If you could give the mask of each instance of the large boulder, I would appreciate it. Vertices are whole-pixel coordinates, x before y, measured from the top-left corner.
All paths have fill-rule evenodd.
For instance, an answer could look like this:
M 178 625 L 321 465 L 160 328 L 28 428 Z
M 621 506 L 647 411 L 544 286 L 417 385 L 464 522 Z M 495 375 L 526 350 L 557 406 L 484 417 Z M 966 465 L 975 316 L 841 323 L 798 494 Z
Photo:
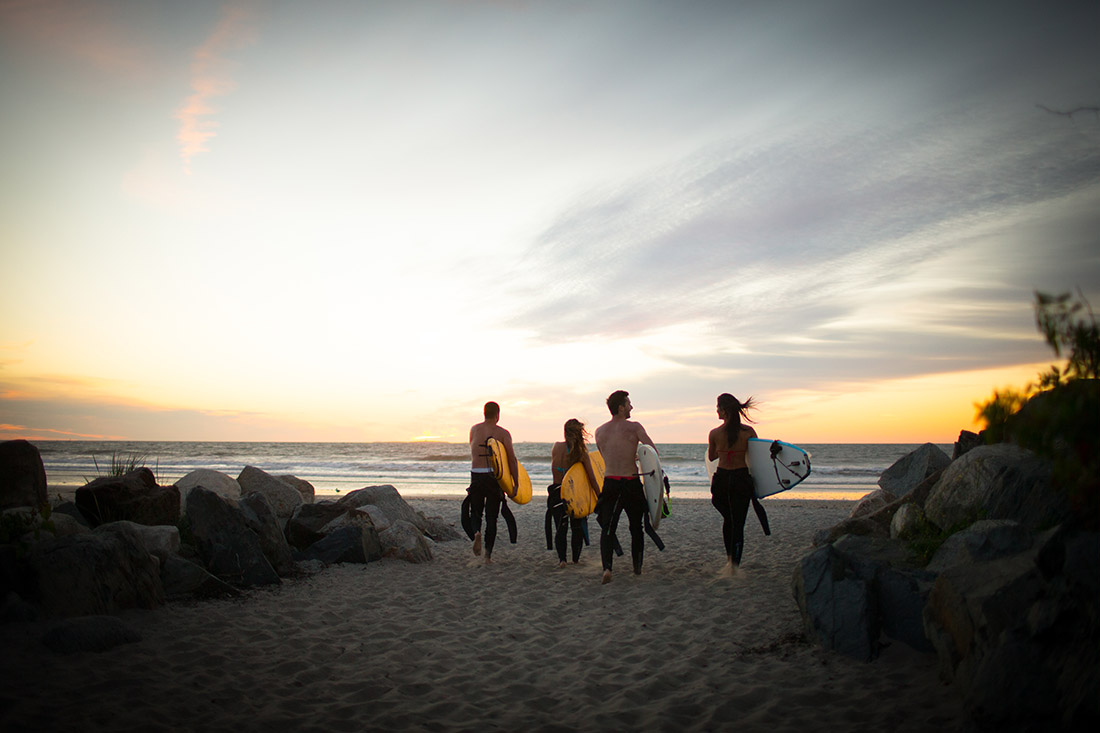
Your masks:
M 939 573 L 951 567 L 1004 557 L 1021 553 L 1029 549 L 1032 543 L 1032 536 L 1021 524 L 1011 520 L 980 520 L 969 527 L 950 536 L 938 549 L 927 566 L 928 571 Z
M 350 507 L 357 508 L 367 505 L 373 505 L 381 508 L 392 521 L 403 520 L 412 524 L 422 531 L 426 529 L 426 522 L 423 516 L 411 507 L 400 495 L 396 488 L 391 485 L 379 485 L 364 488 L 350 492 L 339 500 L 339 504 Z
M 295 508 L 303 503 L 302 496 L 297 489 L 286 482 L 253 466 L 246 466 L 237 478 L 243 494 L 258 492 L 264 495 L 270 504 L 277 517 L 284 520 L 292 516 Z
M 803 617 L 807 635 L 825 647 L 859 660 L 868 661 L 878 656 L 880 634 L 906 643 L 919 651 L 931 651 L 931 647 L 924 635 L 921 612 L 934 576 L 920 569 L 917 560 L 904 542 L 880 538 L 847 535 L 806 555 L 795 569 L 793 591 Z
M 345 563 L 366 563 L 381 559 L 383 555 L 377 532 L 370 526 L 361 523 L 344 525 L 334 530 L 312 545 L 299 555 L 302 560 L 320 560 L 326 564 Z
M 338 518 L 349 514 L 362 516 L 363 512 L 329 501 L 323 501 L 315 504 L 302 504 L 295 509 L 286 526 L 285 533 L 289 544 L 294 548 L 303 550 L 324 537 L 324 528 Z
M 1100 554 L 1100 534 L 1068 532 L 1059 526 L 1038 536 L 1028 551 L 994 559 L 956 564 L 939 574 L 924 611 L 925 631 L 938 652 L 941 676 L 955 687 L 981 730 L 1093 730 L 1100 719 L 1100 619 L 1100 581 L 1097 577 L 1096 557 Z
M 76 490 L 75 502 L 82 515 L 86 517 L 93 527 L 112 521 L 125 520 L 152 526 L 157 525 L 176 524 L 180 515 L 180 492 L 176 486 L 159 486 L 152 471 L 146 467 L 141 467 L 118 477 L 101 477 Z
M 949 466 L 929 494 L 924 507 L 927 517 L 941 529 L 950 530 L 967 526 L 980 519 L 1012 519 L 1031 530 L 1046 529 L 1070 518 L 1071 510 L 1067 495 L 1051 487 L 1051 465 L 1025 449 L 1009 444 L 997 444 L 972 449 Z
M 402 559 L 412 563 L 428 562 L 432 559 L 431 543 L 417 527 L 403 520 L 398 520 L 378 534 L 384 557 Z
M 878 511 L 895 502 L 898 498 L 895 494 L 888 490 L 880 488 L 867 494 L 862 497 L 853 509 L 849 516 L 853 519 L 873 514 Z
M 258 535 L 250 529 L 240 507 L 201 487 L 196 487 L 188 495 L 187 511 L 191 532 L 199 555 L 208 571 L 222 580 L 239 587 L 246 587 L 280 583 L 280 578 L 264 554 Z
M 48 502 L 48 491 L 46 475 L 39 450 L 32 444 L 24 440 L 0 441 L 0 509 L 23 506 L 40 507 Z
M 130 533 L 139 540 L 146 551 L 153 555 L 163 562 L 165 558 L 179 552 L 181 545 L 180 535 L 178 527 L 174 525 L 147 526 L 123 520 L 100 525 L 96 531 L 124 531 Z
M 301 496 L 304 503 L 310 503 L 314 502 L 316 493 L 315 488 L 310 482 L 292 475 L 278 475 L 277 478 L 283 481 L 297 490 Z
M 262 551 L 278 574 L 283 577 L 294 572 L 294 565 L 289 544 L 274 511 L 264 495 L 257 492 L 246 494 L 239 502 L 246 524 L 259 538 Z
M 951 459 L 937 446 L 931 443 L 925 444 L 901 458 L 882 473 L 878 482 L 879 487 L 901 498 L 921 484 L 927 477 L 940 470 L 944 469 L 951 463 Z
M 33 601 L 37 601 L 46 616 L 66 617 L 115 613 L 126 608 L 155 608 L 163 602 L 163 590 L 159 575 L 158 561 L 149 553 L 135 533 L 123 525 L 106 530 L 40 541 L 31 547 L 27 560 L 33 574 Z
M 226 474 L 212 469 L 199 468 L 190 472 L 174 483 L 180 492 L 181 508 L 186 509 L 186 497 L 192 489 L 199 486 L 211 491 L 228 500 L 233 501 L 239 500 L 242 494 L 240 485 L 237 480 Z
M 241 596 L 240 591 L 211 574 L 197 564 L 177 555 L 169 555 L 161 565 L 161 577 L 166 599 L 170 601 L 186 599 L 202 599 Z

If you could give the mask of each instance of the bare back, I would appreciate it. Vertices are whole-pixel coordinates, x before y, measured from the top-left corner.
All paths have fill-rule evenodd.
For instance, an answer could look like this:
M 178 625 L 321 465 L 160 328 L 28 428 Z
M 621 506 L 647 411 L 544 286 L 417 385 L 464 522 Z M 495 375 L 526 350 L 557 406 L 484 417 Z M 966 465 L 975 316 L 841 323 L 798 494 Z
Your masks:
M 492 468 L 488 455 L 489 453 L 486 444 L 489 438 L 494 438 L 505 447 L 509 462 L 509 468 L 512 476 L 517 475 L 517 466 L 511 436 L 508 430 L 501 427 L 494 421 L 486 421 L 472 426 L 470 431 L 471 465 L 473 469 L 479 469 Z
M 637 447 L 640 442 L 653 447 L 653 443 L 641 424 L 616 416 L 595 430 L 596 444 L 605 463 L 606 476 L 634 476 L 637 472 L 636 463 Z
M 743 424 L 734 445 L 730 445 L 725 424 L 710 431 L 708 443 L 708 459 L 713 460 L 717 459 L 719 468 L 733 470 L 748 467 L 746 458 L 749 438 L 757 437 L 756 429 Z

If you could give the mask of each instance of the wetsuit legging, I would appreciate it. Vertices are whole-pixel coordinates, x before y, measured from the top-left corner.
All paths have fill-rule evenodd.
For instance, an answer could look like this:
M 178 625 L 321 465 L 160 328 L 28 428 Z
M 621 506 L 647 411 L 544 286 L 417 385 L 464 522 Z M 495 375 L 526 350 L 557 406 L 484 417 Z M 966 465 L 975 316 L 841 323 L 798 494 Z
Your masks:
M 468 492 L 471 499 L 471 528 L 474 533 L 481 532 L 482 513 L 485 513 L 485 525 L 484 542 L 486 557 L 491 556 L 495 543 L 497 528 L 497 520 L 503 498 L 503 493 L 497 481 L 491 473 L 471 473 L 471 482 Z
M 560 562 L 566 562 L 566 536 L 569 530 L 572 529 L 572 540 L 571 545 L 573 562 L 578 563 L 584 542 L 585 526 L 586 519 L 578 519 L 570 516 L 561 498 L 561 487 L 559 483 L 548 487 L 548 505 L 555 525 L 554 544 Z
M 628 515 L 631 537 L 631 551 L 634 573 L 640 574 L 643 560 L 644 542 L 643 517 L 647 510 L 647 502 L 641 481 L 636 477 L 606 477 L 596 508 L 597 519 L 601 527 L 601 556 L 604 570 L 611 571 L 614 553 L 615 535 L 620 514 L 624 509 Z
M 711 485 L 712 503 L 723 517 L 723 538 L 727 556 L 731 557 L 736 564 L 740 564 L 744 542 L 744 526 L 754 487 L 752 479 L 747 468 L 730 469 L 718 468 L 713 476 Z

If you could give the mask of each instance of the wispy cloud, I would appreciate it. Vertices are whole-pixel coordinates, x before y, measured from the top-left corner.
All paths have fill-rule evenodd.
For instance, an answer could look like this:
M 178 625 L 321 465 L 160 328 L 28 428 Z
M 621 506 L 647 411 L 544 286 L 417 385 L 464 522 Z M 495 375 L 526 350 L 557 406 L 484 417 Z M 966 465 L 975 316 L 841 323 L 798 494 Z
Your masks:
M 216 135 L 218 124 L 213 118 L 216 111 L 212 100 L 226 95 L 235 89 L 231 65 L 225 54 L 255 40 L 256 5 L 250 2 L 237 2 L 224 7 L 217 25 L 206 40 L 194 53 L 191 65 L 191 94 L 176 114 L 180 126 L 177 138 L 186 172 L 191 173 L 191 160 L 197 154 L 210 151 L 206 143 Z

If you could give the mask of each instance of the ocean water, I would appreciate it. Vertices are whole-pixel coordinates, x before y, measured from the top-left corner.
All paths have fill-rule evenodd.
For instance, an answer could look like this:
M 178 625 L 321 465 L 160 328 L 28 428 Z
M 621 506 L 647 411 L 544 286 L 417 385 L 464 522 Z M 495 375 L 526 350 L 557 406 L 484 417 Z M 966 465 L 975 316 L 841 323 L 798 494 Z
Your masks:
M 195 442 L 46 441 L 34 441 L 42 455 L 49 486 L 72 490 L 109 471 L 113 459 L 135 460 L 154 471 L 160 484 L 168 486 L 196 468 L 214 469 L 235 477 L 249 464 L 275 475 L 292 474 L 313 484 L 319 496 L 333 496 L 369 485 L 392 484 L 405 496 L 463 496 L 469 481 L 469 447 L 464 444 L 423 442 L 384 443 Z M 800 446 L 812 454 L 810 478 L 777 498 L 824 499 L 857 499 L 876 488 L 880 474 L 897 460 L 916 448 L 918 444 L 808 444 Z M 657 444 L 674 498 L 709 498 L 709 483 L 704 464 L 705 444 Z M 550 481 L 550 443 L 517 443 L 517 456 L 531 475 L 537 501 Z M 952 445 L 939 446 L 950 456 Z

